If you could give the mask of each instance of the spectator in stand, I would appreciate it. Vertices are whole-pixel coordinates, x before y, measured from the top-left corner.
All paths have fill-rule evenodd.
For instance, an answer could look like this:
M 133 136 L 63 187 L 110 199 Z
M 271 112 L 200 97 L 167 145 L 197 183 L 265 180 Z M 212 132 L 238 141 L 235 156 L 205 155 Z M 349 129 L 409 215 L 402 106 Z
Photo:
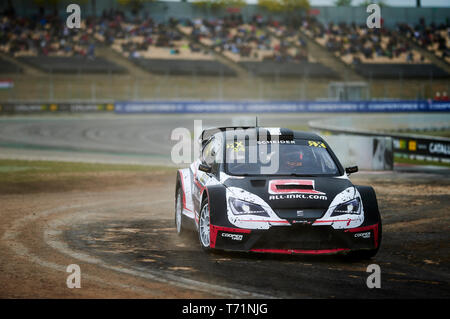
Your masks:
M 212 48 L 221 52 L 230 52 L 242 58 L 249 58 L 278 61 L 297 61 L 307 58 L 307 54 L 300 53 L 295 55 L 289 53 L 287 48 L 291 45 L 286 41 L 286 37 L 292 37 L 295 39 L 299 37 L 295 31 L 279 24 L 273 20 L 264 21 L 261 15 L 254 15 L 249 23 L 244 24 L 242 16 L 229 15 L 221 19 L 212 19 L 206 20 L 196 19 L 192 21 L 188 21 L 186 24 L 192 26 L 191 39 L 196 42 L 199 41 L 205 43 Z M 274 44 L 274 36 L 265 27 L 271 26 L 281 33 L 280 44 Z M 306 43 L 302 40 L 298 40 L 299 46 L 306 48 Z M 261 53 L 260 51 L 273 51 L 273 54 Z M 202 41 L 207 38 L 209 41 Z
M 359 26 L 354 23 L 350 24 L 342 23 L 337 24 L 331 23 L 324 25 L 316 20 L 316 18 L 310 17 L 305 19 L 302 25 L 303 31 L 315 38 L 322 40 L 318 42 L 325 46 L 329 51 L 334 53 L 339 56 L 343 57 L 350 54 L 354 56 L 364 56 L 365 61 L 380 57 L 386 57 L 390 59 L 404 57 L 405 62 L 412 63 L 425 62 L 424 58 L 417 59 L 408 41 L 401 36 L 399 30 L 395 31 L 384 28 L 378 29 L 367 29 L 366 26 Z M 405 26 L 402 25 L 398 28 L 404 30 Z M 352 63 L 359 63 L 358 58 Z
M 410 51 L 407 56 L 407 62 L 409 63 L 413 63 L 414 61 L 414 56 L 412 52 Z
M 435 94 L 434 101 L 441 101 L 441 96 L 439 91 L 438 90 Z
M 361 64 L 362 61 L 361 60 L 358 56 L 354 56 L 352 62 L 353 65 L 357 65 Z
M 94 42 L 91 42 L 89 45 L 87 53 L 88 58 L 90 59 L 94 59 L 95 55 L 95 46 Z
M 0 21 L 0 51 L 14 56 L 25 55 L 61 55 L 65 56 L 78 55 L 85 55 L 90 41 L 93 26 L 90 25 L 80 29 L 68 29 L 59 17 L 52 15 L 46 16 L 39 16 L 35 18 L 22 18 L 14 16 L 3 16 Z

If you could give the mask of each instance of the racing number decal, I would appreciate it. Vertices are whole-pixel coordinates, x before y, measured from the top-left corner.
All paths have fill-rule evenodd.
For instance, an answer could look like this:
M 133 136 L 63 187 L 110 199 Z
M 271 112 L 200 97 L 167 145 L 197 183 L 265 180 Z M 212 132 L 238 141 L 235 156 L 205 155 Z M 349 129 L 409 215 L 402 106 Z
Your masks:
M 228 143 L 226 146 L 227 149 L 232 149 L 236 152 L 240 151 L 244 151 L 245 149 L 242 141 L 237 141 L 233 143 Z
M 313 147 L 317 147 L 326 148 L 325 144 L 322 142 L 312 141 L 308 141 L 308 145 Z

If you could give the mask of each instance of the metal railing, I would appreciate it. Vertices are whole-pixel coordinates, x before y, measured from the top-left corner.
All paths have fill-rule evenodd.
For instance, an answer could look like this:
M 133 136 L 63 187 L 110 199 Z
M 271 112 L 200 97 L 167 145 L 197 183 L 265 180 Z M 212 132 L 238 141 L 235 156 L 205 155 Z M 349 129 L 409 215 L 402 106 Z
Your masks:
M 235 77 L 229 77 L 219 74 L 215 76 L 202 76 L 194 73 L 186 76 L 165 74 L 161 75 L 150 74 L 144 77 L 114 74 L 94 74 L 90 75 L 78 73 L 71 75 L 32 75 L 16 74 L 0 75 L 0 79 L 13 81 L 13 87 L 0 89 L 0 102 L 48 100 L 46 101 L 63 100 L 69 101 L 78 100 L 92 101 L 109 100 L 151 100 L 166 99 L 227 100 L 318 100 L 339 99 L 339 96 L 330 96 L 329 84 L 336 83 L 336 79 L 326 79 L 314 78 L 307 76 L 285 78 L 277 74 L 272 77 L 257 77 L 252 75 Z M 366 79 L 366 84 L 361 95 L 361 99 L 405 99 L 409 100 L 434 98 L 436 92 L 445 92 L 450 93 L 450 79 L 406 79 L 400 76 L 399 78 L 386 80 L 374 79 Z M 345 75 L 341 75 L 340 83 L 351 83 Z M 351 99 L 351 97 L 341 96 L 340 99 Z M 357 99 L 359 94 L 353 95 L 353 99 Z

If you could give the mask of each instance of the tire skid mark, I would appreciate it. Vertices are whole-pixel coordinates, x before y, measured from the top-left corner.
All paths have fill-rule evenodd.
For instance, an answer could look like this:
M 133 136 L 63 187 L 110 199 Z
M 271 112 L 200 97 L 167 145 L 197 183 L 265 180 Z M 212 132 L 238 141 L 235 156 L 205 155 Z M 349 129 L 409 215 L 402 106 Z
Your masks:
M 195 288 L 195 290 L 215 294 L 226 297 L 239 298 L 245 297 L 250 298 L 274 298 L 271 296 L 239 289 L 231 288 L 208 283 L 186 278 L 168 271 L 160 270 L 156 270 L 135 266 L 131 266 L 123 262 L 117 261 L 120 267 L 107 264 L 100 259 L 92 257 L 84 253 L 77 252 L 70 249 L 66 243 L 58 239 L 61 232 L 54 229 L 71 223 L 71 219 L 67 220 L 60 220 L 49 222 L 49 227 L 44 234 L 44 239 L 47 245 L 65 254 L 88 263 L 95 264 L 108 269 L 135 276 L 168 284 L 174 284 L 182 288 L 189 289 Z M 153 205 L 162 202 L 170 202 L 170 200 L 160 200 L 158 201 L 133 203 L 132 206 L 148 205 L 150 203 Z M 78 212 L 77 217 L 83 218 L 87 215 L 95 213 L 93 210 L 85 212 Z M 130 205 L 125 206 L 130 207 Z
M 58 271 L 65 272 L 67 266 L 47 261 L 32 253 L 29 250 L 25 245 L 16 240 L 16 235 L 20 227 L 24 225 L 26 222 L 30 222 L 42 216 L 48 216 L 55 213 L 61 212 L 65 210 L 77 207 L 78 205 L 73 206 L 65 206 L 54 209 L 43 211 L 41 214 L 29 215 L 14 222 L 12 227 L 7 230 L 2 237 L 2 241 L 12 241 L 11 245 L 9 246 L 16 254 L 37 264 L 44 267 Z M 97 276 L 87 274 L 83 274 L 83 278 L 92 281 L 129 290 L 145 294 L 155 295 L 155 293 L 148 289 L 138 287 L 131 285 L 124 284 L 116 282 L 109 282 Z
M 71 213 L 61 220 L 55 220 L 48 222 L 44 232 L 44 240 L 47 245 L 64 254 L 87 263 L 92 264 L 121 273 L 147 279 L 166 284 L 174 285 L 182 288 L 205 292 L 215 295 L 234 298 L 273 298 L 273 296 L 269 296 L 239 289 L 231 288 L 185 278 L 180 275 L 161 270 L 151 270 L 140 267 L 130 267 L 122 263 L 123 267 L 115 266 L 107 264 L 103 260 L 81 252 L 77 252 L 70 249 L 67 244 L 60 240 L 61 231 L 54 228 L 68 224 L 63 220 L 75 218 L 74 213 Z M 19 242 L 17 236 L 26 224 L 44 217 L 74 209 L 77 209 L 76 216 L 84 218 L 96 212 L 93 207 L 101 206 L 124 201 L 122 200 L 109 200 L 95 203 L 72 205 L 66 205 L 28 215 L 14 221 L 11 226 L 3 233 L 2 240 L 11 242 L 10 248 L 18 255 L 44 267 L 59 271 L 66 272 L 66 266 L 48 261 L 31 252 L 26 246 Z M 140 292 L 154 295 L 155 292 L 145 288 L 114 282 L 108 282 L 96 276 L 83 273 L 83 277 L 90 280 Z M 153 205 L 165 202 L 169 202 L 169 200 L 156 200 L 152 201 L 140 202 L 122 205 L 128 207 L 132 206 Z M 85 208 L 91 208 L 87 212 Z M 113 205 L 116 209 L 119 206 Z

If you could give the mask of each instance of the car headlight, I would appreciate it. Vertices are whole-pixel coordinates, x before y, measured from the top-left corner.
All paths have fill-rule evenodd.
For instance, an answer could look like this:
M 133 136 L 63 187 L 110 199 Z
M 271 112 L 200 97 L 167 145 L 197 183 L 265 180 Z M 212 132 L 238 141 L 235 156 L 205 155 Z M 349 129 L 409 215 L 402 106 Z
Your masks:
M 337 205 L 335 209 L 333 211 L 331 215 L 331 216 L 335 216 L 347 214 L 356 214 L 356 215 L 360 214 L 361 210 L 360 209 L 360 197 L 353 199 L 344 203 Z
M 254 215 L 270 217 L 267 213 L 264 208 L 257 204 L 252 203 L 242 200 L 236 198 L 230 197 L 229 199 L 229 203 L 233 214 L 236 215 Z

